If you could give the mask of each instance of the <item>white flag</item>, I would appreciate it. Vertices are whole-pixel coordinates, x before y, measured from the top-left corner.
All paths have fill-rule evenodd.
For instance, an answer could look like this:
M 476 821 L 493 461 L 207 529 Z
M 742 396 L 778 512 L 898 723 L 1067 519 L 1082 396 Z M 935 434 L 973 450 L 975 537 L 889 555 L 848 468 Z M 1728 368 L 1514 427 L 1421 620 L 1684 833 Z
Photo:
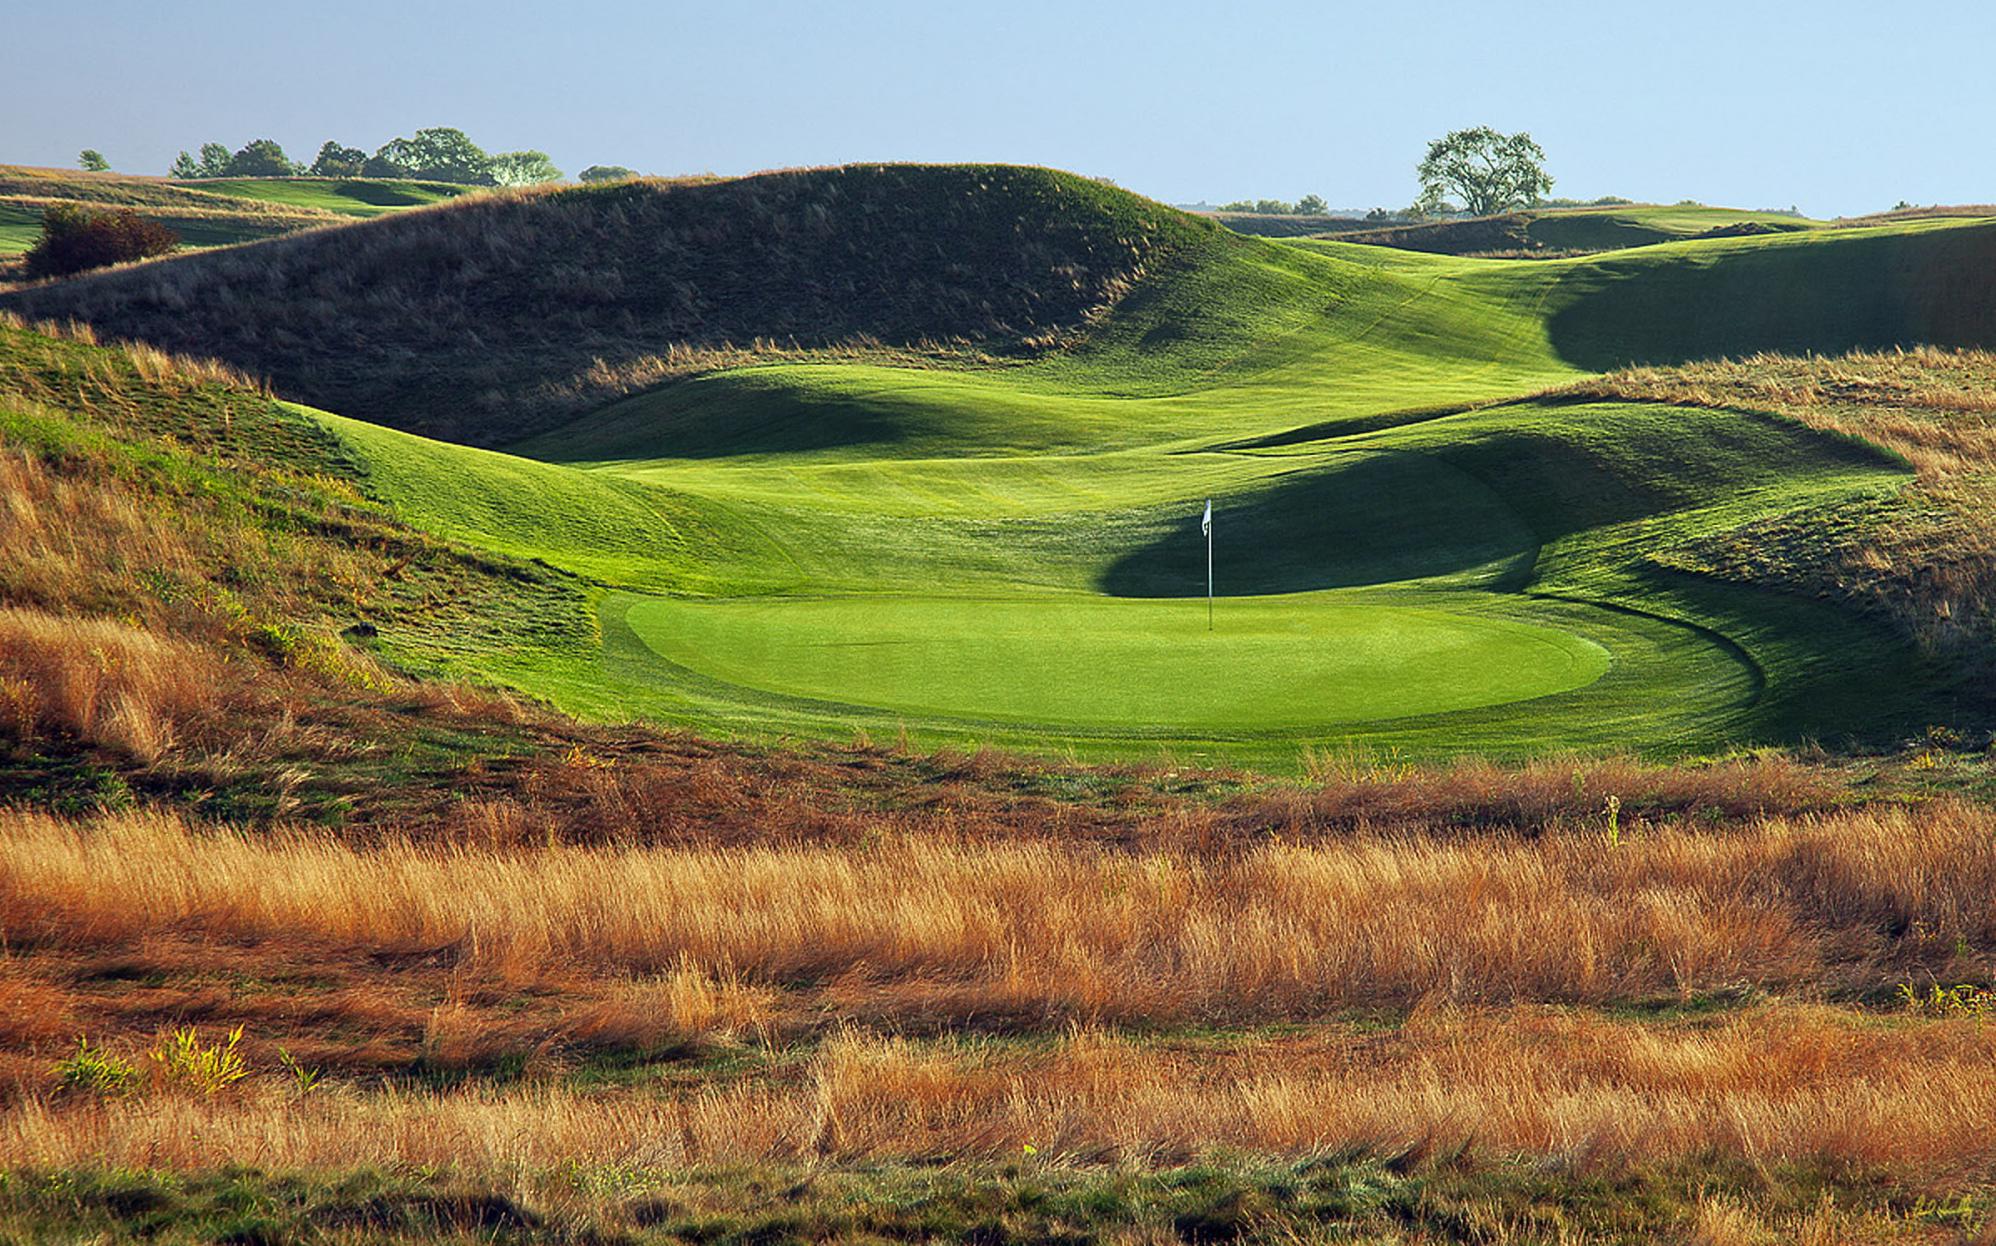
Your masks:
M 1202 519 L 1202 535 L 1210 536 L 1212 523 L 1212 506 L 1209 498 L 1205 506 L 1205 510 Z

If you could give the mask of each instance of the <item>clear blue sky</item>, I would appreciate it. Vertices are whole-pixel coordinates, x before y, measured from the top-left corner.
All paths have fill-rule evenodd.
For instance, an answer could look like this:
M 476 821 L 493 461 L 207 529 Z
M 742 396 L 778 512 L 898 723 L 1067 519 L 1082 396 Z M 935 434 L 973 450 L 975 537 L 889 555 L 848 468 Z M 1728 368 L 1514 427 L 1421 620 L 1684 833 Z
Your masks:
M 0 119 L 0 163 L 71 164 L 82 146 L 101 148 L 119 170 L 162 173 L 178 149 L 270 136 L 307 160 L 326 137 L 367 148 L 427 125 L 459 125 L 490 150 L 542 148 L 571 174 L 590 163 L 620 163 L 653 173 L 721 172 L 863 160 L 989 160 L 1048 164 L 1102 176 L 1169 202 L 1321 193 L 1336 206 L 1405 205 L 1415 193 L 1412 169 L 1428 138 L 1466 124 L 1530 130 L 1549 153 L 1558 194 L 1800 207 L 1815 215 L 1858 213 L 1895 203 L 1996 201 L 1989 126 L 1996 113 L 1996 4 L 1855 2 L 1495 3 L 1116 2 L 886 3 L 576 0 L 548 2 L 109 0 L 80 4 L 18 2 L 0 20 L 7 84 Z

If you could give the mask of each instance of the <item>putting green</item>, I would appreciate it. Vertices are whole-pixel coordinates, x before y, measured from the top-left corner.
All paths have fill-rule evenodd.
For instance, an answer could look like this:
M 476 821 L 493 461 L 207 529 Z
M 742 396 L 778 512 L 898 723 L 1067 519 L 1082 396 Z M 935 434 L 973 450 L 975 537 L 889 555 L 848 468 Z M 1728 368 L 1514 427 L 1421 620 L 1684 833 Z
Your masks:
M 1193 599 L 1014 598 L 987 600 L 916 597 L 690 601 L 653 598 L 630 609 L 627 624 L 654 653 L 703 676 L 759 691 L 931 716 L 1117 731 L 1267 731 L 1347 724 L 1499 705 L 1575 689 L 1597 680 L 1611 664 L 1603 646 L 1550 627 L 1426 606 L 1366 602 L 1319 593 L 1225 600 L 1209 632 L 1206 602 Z

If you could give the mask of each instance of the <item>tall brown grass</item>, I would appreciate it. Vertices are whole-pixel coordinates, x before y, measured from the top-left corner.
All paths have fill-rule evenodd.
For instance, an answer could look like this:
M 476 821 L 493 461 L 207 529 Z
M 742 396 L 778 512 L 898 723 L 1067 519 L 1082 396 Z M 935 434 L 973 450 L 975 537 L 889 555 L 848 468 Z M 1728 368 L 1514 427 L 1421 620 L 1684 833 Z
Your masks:
M 1601 1002 L 1675 997 L 1748 987 L 1887 994 L 1910 975 L 1985 976 L 1996 947 L 1996 814 L 1963 805 L 1765 821 L 1722 832 L 1659 828 L 1612 845 L 1598 832 L 1567 831 L 1525 840 L 1444 841 L 1414 833 L 1362 834 L 1314 845 L 1272 845 L 1221 859 L 1063 847 L 1054 843 L 960 843 L 892 835 L 869 847 L 470 850 L 394 844 L 363 850 L 304 831 L 254 838 L 200 831 L 169 815 L 138 812 L 79 824 L 23 812 L 0 820 L 0 922 L 58 943 L 134 939 L 163 928 L 233 943 L 328 946 L 389 953 L 444 948 L 460 968 L 523 984 L 573 973 L 631 976 L 685 968 L 766 984 L 806 983 L 803 998 L 861 1015 L 951 1023 L 972 1017 L 1035 1023 L 1060 1016 L 1124 1021 L 1309 1017 L 1356 1006 L 1423 1000 Z
M 225 676 L 224 665 L 210 648 L 164 639 L 116 622 L 61 617 L 35 611 L 0 608 L 0 716 L 7 724 L 0 732 L 31 743 L 41 733 L 59 732 L 121 752 L 147 766 L 167 752 L 182 726 L 210 709 L 236 679 Z
M 847 1029 L 828 1037 L 793 1076 L 721 1078 L 684 1090 L 587 1092 L 548 1085 L 432 1093 L 337 1086 L 302 1097 L 270 1076 L 227 1096 L 164 1095 L 135 1100 L 35 1099 L 0 1114 L 0 1165 L 46 1168 L 91 1165 L 205 1171 L 236 1163 L 276 1169 L 446 1165 L 481 1173 L 522 1173 L 594 1164 L 659 1168 L 804 1160 L 1018 1159 L 1030 1145 L 1036 1162 L 1183 1162 L 1221 1148 L 1287 1155 L 1360 1152 L 1413 1162 L 1440 1155 L 1487 1161 L 1527 1153 L 1573 1173 L 1615 1174 L 1634 1164 L 1719 1157 L 1765 1165 L 1804 1160 L 1899 1172 L 1933 1185 L 1996 1172 L 1996 1029 L 1964 1022 L 1928 1022 L 1883 1028 L 1829 1009 L 1778 1005 L 1710 1024 L 1656 1027 L 1542 1010 L 1427 1010 L 1387 1042 L 1356 1034 L 1186 1047 L 1076 1029 L 1048 1049 L 1028 1050 L 957 1039 L 925 1044 Z

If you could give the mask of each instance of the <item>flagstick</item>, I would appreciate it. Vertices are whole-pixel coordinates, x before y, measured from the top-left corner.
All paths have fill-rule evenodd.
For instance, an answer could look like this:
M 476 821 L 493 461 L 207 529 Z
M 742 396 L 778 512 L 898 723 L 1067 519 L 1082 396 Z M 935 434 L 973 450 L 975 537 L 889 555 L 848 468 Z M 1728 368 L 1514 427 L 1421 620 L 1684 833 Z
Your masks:
M 1210 520 L 1206 525 L 1206 533 L 1208 544 L 1209 613 L 1209 632 L 1213 630 L 1213 596 L 1214 592 L 1212 535 Z

